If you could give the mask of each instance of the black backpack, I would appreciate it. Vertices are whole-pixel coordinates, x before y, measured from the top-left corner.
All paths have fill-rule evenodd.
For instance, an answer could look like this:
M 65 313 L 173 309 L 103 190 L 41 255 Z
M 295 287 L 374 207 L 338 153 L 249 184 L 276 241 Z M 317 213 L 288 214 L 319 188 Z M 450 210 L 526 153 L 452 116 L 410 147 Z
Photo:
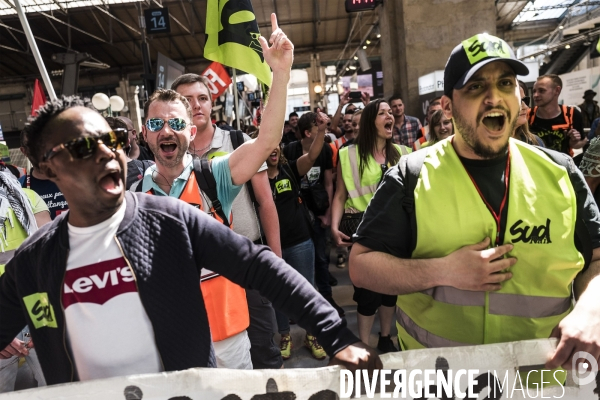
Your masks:
M 409 215 L 410 219 L 412 237 L 411 248 L 411 254 L 416 247 L 417 239 L 417 226 L 414 203 L 414 193 L 422 166 L 430 148 L 426 148 L 415 152 L 407 156 L 401 157 L 399 164 L 399 170 L 404 182 L 405 196 L 401 205 Z M 581 211 L 578 206 L 577 211 L 575 231 L 576 242 L 576 246 L 583 255 L 585 262 L 583 271 L 588 267 L 591 261 L 593 251 L 591 243 L 591 237 L 581 215 Z M 537 147 L 556 163 L 566 168 L 570 178 L 573 182 L 573 176 L 576 175 L 577 168 L 571 158 L 567 155 L 549 150 L 545 148 Z

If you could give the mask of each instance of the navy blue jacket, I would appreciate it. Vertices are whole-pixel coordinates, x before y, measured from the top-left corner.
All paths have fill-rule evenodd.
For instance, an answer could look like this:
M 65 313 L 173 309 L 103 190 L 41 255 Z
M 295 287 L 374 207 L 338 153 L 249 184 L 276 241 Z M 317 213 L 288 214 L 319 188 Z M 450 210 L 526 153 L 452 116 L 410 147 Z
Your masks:
M 345 323 L 325 299 L 298 273 L 264 246 L 258 246 L 224 226 L 211 217 L 178 199 L 126 192 L 126 214 L 117 232 L 116 238 L 124 256 L 134 271 L 140 298 L 152 324 L 158 349 L 165 371 L 181 370 L 195 367 L 215 367 L 215 362 L 207 316 L 199 284 L 199 272 L 202 267 L 215 271 L 245 288 L 256 289 L 278 309 L 295 320 L 309 332 L 314 332 L 327 353 L 332 355 L 358 340 L 346 327 Z M 77 375 L 66 342 L 65 322 L 61 296 L 69 249 L 67 220 L 69 214 L 65 212 L 27 239 L 17 251 L 0 280 L 0 349 L 5 348 L 26 324 L 30 326 L 32 337 L 47 383 L 54 384 L 76 381 Z M 45 294 L 50 307 L 40 304 L 27 310 L 26 302 L 22 299 L 37 293 Z M 44 322 L 46 326 L 36 327 L 31 315 Z

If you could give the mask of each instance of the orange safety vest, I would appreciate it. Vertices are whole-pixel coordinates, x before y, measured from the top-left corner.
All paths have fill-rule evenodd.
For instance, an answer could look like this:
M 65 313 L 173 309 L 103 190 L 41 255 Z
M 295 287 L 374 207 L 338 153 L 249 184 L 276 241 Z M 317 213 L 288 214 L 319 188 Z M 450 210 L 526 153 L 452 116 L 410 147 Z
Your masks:
M 329 143 L 330 148 L 331 146 L 332 152 L 332 158 L 333 168 L 335 169 L 337 168 L 338 158 L 338 150 L 337 146 L 333 143 Z
M 211 271 L 203 269 L 201 275 L 201 283 L 202 293 L 207 313 L 213 342 L 217 342 L 226 339 L 242 332 L 249 327 L 250 320 L 245 290 L 238 285 Z M 199 187 L 194 172 L 192 172 L 179 198 L 205 212 Z M 224 222 L 211 207 L 210 214 L 220 222 Z M 147 194 L 154 194 L 152 189 Z
M 413 146 L 413 150 L 416 151 L 420 149 L 423 143 L 427 142 L 428 141 L 426 137 L 425 136 L 421 136 L 414 142 Z
M 573 128 L 573 118 L 574 112 L 573 107 L 569 107 L 563 104 L 561 105 L 563 114 L 565 118 L 565 123 L 563 124 L 552 125 L 551 129 L 554 131 L 559 130 L 569 130 Z M 528 110 L 527 119 L 530 127 L 534 123 L 538 106 L 533 107 Z M 571 156 L 574 156 L 573 148 L 569 148 L 569 152 Z
M 346 136 L 342 136 L 339 138 L 335 140 L 337 141 L 334 142 L 337 149 L 339 150 L 343 144 L 345 144 L 348 140 L 344 137 Z
M 563 104 L 562 109 L 563 114 L 565 117 L 566 123 L 564 124 L 553 125 L 551 130 L 556 130 L 565 129 L 569 130 L 572 129 L 573 123 L 573 113 L 574 115 L 573 107 L 569 107 Z M 527 118 L 530 126 L 533 124 L 536 117 L 536 114 L 538 107 L 536 106 L 528 110 Z

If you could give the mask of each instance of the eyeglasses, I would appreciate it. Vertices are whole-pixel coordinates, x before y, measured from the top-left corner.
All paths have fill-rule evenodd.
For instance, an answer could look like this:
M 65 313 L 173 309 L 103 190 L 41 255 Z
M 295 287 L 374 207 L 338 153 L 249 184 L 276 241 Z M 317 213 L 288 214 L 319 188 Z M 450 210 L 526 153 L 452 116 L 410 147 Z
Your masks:
M 117 129 L 96 136 L 80 137 L 54 147 L 45 154 L 43 160 L 48 161 L 63 149 L 67 149 L 74 159 L 84 159 L 93 155 L 98 147 L 99 143 L 103 144 L 109 148 L 113 152 L 127 146 L 129 143 L 128 133 L 126 129 Z
M 146 121 L 145 127 L 152 132 L 157 132 L 161 130 L 164 126 L 166 120 L 159 118 L 151 118 Z M 182 118 L 171 118 L 166 121 L 171 129 L 176 130 L 174 131 L 180 132 L 184 130 L 187 126 L 187 122 Z
M 523 103 L 529 107 L 530 107 L 530 102 L 531 98 L 527 96 L 521 99 L 522 103 Z

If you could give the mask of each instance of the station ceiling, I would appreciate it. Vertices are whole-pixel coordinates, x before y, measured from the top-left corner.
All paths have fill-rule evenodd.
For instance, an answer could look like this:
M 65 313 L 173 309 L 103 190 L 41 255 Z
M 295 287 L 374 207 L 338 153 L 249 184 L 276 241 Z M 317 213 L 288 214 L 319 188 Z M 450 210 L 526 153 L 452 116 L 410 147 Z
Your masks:
M 167 7 L 170 14 L 171 33 L 149 36 L 148 41 L 153 62 L 159 52 L 191 69 L 204 67 L 208 63 L 203 57 L 207 0 L 21 0 L 47 69 L 58 76 L 64 67 L 53 60 L 53 54 L 70 52 L 89 53 L 92 58 L 82 67 L 82 74 L 87 70 L 124 74 L 140 70 L 142 62 L 140 47 L 142 36 L 138 19 L 145 9 Z M 251 0 L 262 35 L 266 37 L 271 33 L 270 14 L 276 12 L 280 25 L 295 44 L 295 67 L 308 65 L 311 54 L 319 52 L 321 63 L 331 64 L 347 60 L 363 41 L 367 32 L 372 32 L 373 43 L 367 50 L 367 55 L 373 57 L 380 56 L 376 36 L 378 20 L 377 10 L 351 14 L 346 13 L 343 0 L 312 0 L 300 2 L 289 0 Z M 4 82 L 29 80 L 40 75 L 11 0 L 0 0 L 0 84 Z M 498 33 L 511 36 L 511 41 L 528 41 L 540 33 L 556 28 L 556 23 L 540 28 L 539 22 L 521 16 L 524 9 L 535 3 L 525 0 L 495 0 Z M 573 1 L 560 0 L 569 4 Z

